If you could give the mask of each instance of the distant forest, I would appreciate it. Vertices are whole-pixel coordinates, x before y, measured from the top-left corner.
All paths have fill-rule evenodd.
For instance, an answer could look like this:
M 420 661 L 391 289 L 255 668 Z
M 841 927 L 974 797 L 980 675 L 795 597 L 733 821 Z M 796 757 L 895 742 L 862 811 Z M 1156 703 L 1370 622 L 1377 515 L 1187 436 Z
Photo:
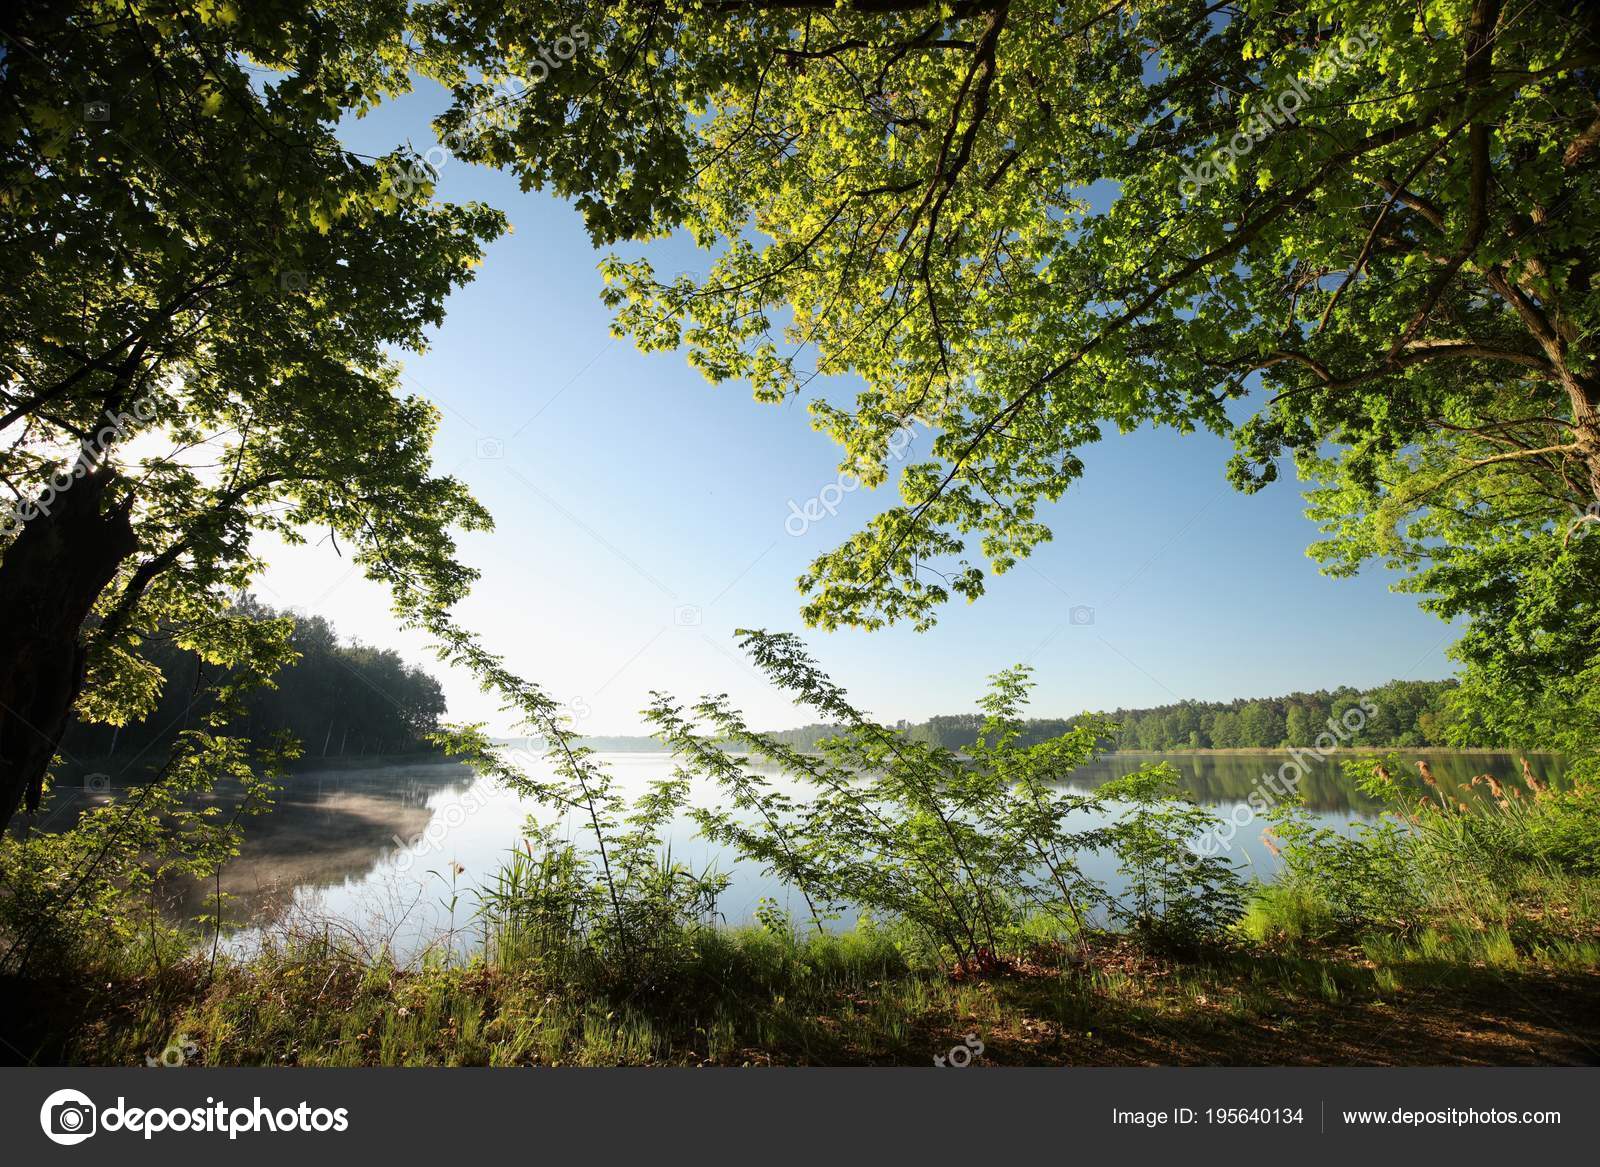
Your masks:
M 247 694 L 244 713 L 228 729 L 263 745 L 285 730 L 302 743 L 305 759 L 431 751 L 425 735 L 437 728 L 446 707 L 442 689 L 432 675 L 407 665 L 394 651 L 341 642 L 333 625 L 323 618 L 276 611 L 249 598 L 237 609 L 261 619 L 286 618 L 294 621 L 291 642 L 299 658 L 273 676 L 273 684 Z M 167 638 L 150 638 L 140 646 L 140 656 L 160 670 L 164 678 L 159 705 L 150 716 L 119 728 L 74 722 L 66 732 L 61 749 L 66 758 L 157 754 L 185 729 L 201 726 L 218 670 Z
M 1212 702 L 1186 701 L 1152 708 L 1112 710 L 1107 715 L 1122 727 L 1109 746 L 1116 749 L 1157 751 L 1216 748 L 1276 749 L 1285 746 L 1309 746 L 1327 729 L 1330 717 L 1336 723 L 1365 699 L 1376 709 L 1344 745 L 1381 747 L 1445 746 L 1453 740 L 1450 732 L 1457 719 L 1447 700 L 1457 682 L 1447 681 L 1394 681 L 1366 691 L 1348 687 L 1291 694 L 1283 697 Z M 972 743 L 983 723 L 982 714 L 939 715 L 908 729 L 908 736 L 956 749 Z M 1041 719 L 1028 722 L 1028 738 L 1040 740 L 1063 733 L 1075 719 Z
M 307 759 L 430 751 L 424 736 L 437 728 L 446 706 L 441 687 L 432 676 L 405 663 L 394 651 L 341 642 L 333 625 L 321 617 L 287 614 L 247 599 L 242 607 L 257 618 L 294 620 L 291 642 L 299 658 L 246 698 L 245 713 L 230 729 L 262 744 L 285 730 L 301 742 Z M 1151 708 L 1109 710 L 1106 715 L 1121 727 L 1106 749 L 1160 751 L 1219 748 L 1264 749 L 1308 745 L 1365 698 L 1377 709 L 1344 744 L 1377 747 L 1511 744 L 1486 740 L 1465 742 L 1461 718 L 1450 702 L 1456 681 L 1396 681 L 1365 691 L 1347 687 L 1268 698 L 1213 702 L 1187 701 Z M 86 757 L 151 752 L 200 722 L 214 677 L 196 655 L 166 639 L 147 640 L 140 654 L 165 677 L 160 704 L 151 716 L 120 728 L 73 724 L 62 743 L 66 754 Z M 962 750 L 974 741 L 983 723 L 982 713 L 937 715 L 917 724 L 902 720 L 897 727 L 911 739 Z M 771 733 L 777 741 L 808 751 L 836 731 L 831 726 L 815 724 Z M 584 744 L 597 750 L 640 751 L 662 748 L 645 735 L 584 737 Z M 1062 734 L 1078 721 L 1077 717 L 1029 719 L 1023 740 L 1032 743 Z
M 1286 746 L 1309 746 L 1327 729 L 1330 717 L 1336 722 L 1365 698 L 1377 709 L 1343 745 L 1407 748 L 1470 744 L 1488 746 L 1501 744 L 1470 728 L 1448 700 L 1457 687 L 1456 681 L 1394 681 L 1366 691 L 1348 687 L 1259 699 L 1237 699 L 1226 702 L 1187 701 L 1151 708 L 1117 709 L 1104 714 L 1122 727 L 1105 748 L 1121 750 L 1167 751 L 1210 748 L 1275 749 Z M 900 722 L 898 728 L 910 738 L 959 750 L 973 743 L 985 719 L 981 713 L 938 715 L 920 723 Z M 773 739 L 807 751 L 836 731 L 831 726 L 818 724 L 770 733 Z M 1077 718 L 1029 719 L 1023 738 L 1028 744 L 1059 735 L 1076 723 Z M 643 750 L 661 748 L 647 737 L 585 738 L 592 749 Z

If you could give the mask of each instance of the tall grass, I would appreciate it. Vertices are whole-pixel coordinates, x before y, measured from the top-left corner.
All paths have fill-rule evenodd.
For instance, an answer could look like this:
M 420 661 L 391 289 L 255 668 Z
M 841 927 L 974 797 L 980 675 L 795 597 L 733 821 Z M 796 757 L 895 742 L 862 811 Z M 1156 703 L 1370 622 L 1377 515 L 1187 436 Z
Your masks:
M 1314 826 L 1299 807 L 1280 808 L 1273 827 L 1284 871 L 1272 886 L 1258 889 L 1240 927 L 1256 940 L 1356 939 L 1391 958 L 1509 968 L 1531 961 L 1569 967 L 1590 964 L 1600 947 L 1600 881 L 1594 877 L 1600 849 L 1600 797 L 1588 786 L 1557 792 L 1532 779 L 1516 785 L 1481 775 L 1464 790 L 1444 790 L 1422 762 L 1418 764 L 1422 793 L 1398 778 L 1402 763 L 1394 757 L 1346 764 L 1365 790 L 1386 803 L 1384 819 L 1349 836 Z

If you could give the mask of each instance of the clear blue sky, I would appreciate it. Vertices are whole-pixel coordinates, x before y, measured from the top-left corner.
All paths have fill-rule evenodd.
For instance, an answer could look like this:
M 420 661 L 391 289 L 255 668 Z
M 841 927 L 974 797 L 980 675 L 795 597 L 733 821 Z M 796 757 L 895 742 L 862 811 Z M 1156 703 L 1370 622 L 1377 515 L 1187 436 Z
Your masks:
M 1448 675 L 1449 628 L 1388 589 L 1393 578 L 1374 568 L 1353 581 L 1324 579 L 1303 552 L 1314 533 L 1292 482 L 1248 498 L 1227 488 L 1223 473 L 1229 446 L 1209 436 L 1145 430 L 1085 450 L 1086 476 L 1043 515 L 1056 540 L 990 587 L 977 604 L 951 603 L 931 633 L 804 631 L 794 581 L 813 557 L 891 501 L 888 489 L 846 495 L 838 513 L 797 538 L 785 531 L 789 500 L 808 500 L 837 478 L 837 448 L 810 428 L 803 405 L 759 406 L 741 384 L 712 387 L 677 354 L 645 355 L 610 337 L 593 250 L 575 210 L 549 195 L 520 192 L 511 178 L 450 159 L 443 168 L 439 197 L 483 200 L 508 212 L 514 232 L 492 247 L 476 281 L 454 296 L 429 353 L 405 357 L 406 383 L 444 411 L 436 466 L 463 479 L 497 519 L 495 532 L 463 538 L 463 556 L 483 577 L 460 614 L 517 668 L 584 713 L 579 728 L 590 733 L 640 732 L 637 713 L 654 687 L 685 697 L 727 691 L 761 724 L 778 728 L 810 720 L 762 682 L 738 656 L 731 633 L 742 625 L 802 631 L 825 667 L 868 709 L 887 720 L 969 710 L 989 673 L 1020 660 L 1036 667 L 1036 714 L 1243 696 Z M 454 719 L 506 724 L 467 677 L 441 674 L 421 638 L 397 636 L 384 590 L 365 581 L 326 544 L 297 550 L 271 544 L 263 600 L 328 616 L 344 635 L 395 648 L 442 676 Z M 352 147 L 378 154 L 407 139 L 421 150 L 434 143 L 427 123 L 443 96 L 430 87 L 347 127 Z M 658 271 L 704 270 L 704 256 L 656 251 Z M 841 399 L 854 396 L 850 382 L 815 380 L 810 391 Z M 1071 623 L 1074 605 L 1093 608 L 1093 624 Z

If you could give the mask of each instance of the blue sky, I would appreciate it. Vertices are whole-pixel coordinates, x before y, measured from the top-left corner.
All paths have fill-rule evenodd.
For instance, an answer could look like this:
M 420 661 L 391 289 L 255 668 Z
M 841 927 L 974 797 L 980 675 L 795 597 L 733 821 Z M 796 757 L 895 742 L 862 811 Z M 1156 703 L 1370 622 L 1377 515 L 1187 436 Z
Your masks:
M 1021 660 L 1036 667 L 1035 713 L 1049 715 L 1192 698 L 1217 699 L 1448 675 L 1449 628 L 1388 588 L 1393 578 L 1376 568 L 1353 580 L 1323 579 L 1303 551 L 1315 533 L 1292 482 L 1244 497 L 1225 484 L 1226 442 L 1147 429 L 1084 450 L 1085 478 L 1042 514 L 1056 539 L 989 587 L 977 604 L 951 603 L 931 633 L 803 630 L 794 580 L 812 559 L 892 501 L 888 489 L 845 494 L 837 511 L 797 538 L 784 528 L 791 500 L 804 503 L 838 478 L 836 447 L 810 428 L 803 404 L 758 405 L 741 384 L 710 385 L 677 353 L 645 355 L 610 335 L 595 252 L 574 209 L 547 194 L 521 192 L 512 178 L 450 159 L 443 167 L 439 197 L 483 200 L 508 212 L 514 232 L 493 246 L 476 280 L 455 296 L 427 354 L 405 356 L 406 384 L 444 411 L 435 464 L 463 479 L 496 517 L 497 530 L 463 537 L 462 556 L 483 575 L 460 617 L 520 670 L 576 709 L 583 732 L 634 733 L 651 688 L 685 697 L 728 692 L 761 724 L 778 728 L 811 720 L 758 678 L 736 653 L 732 631 L 743 626 L 802 631 L 825 667 L 870 711 L 888 720 L 970 709 L 989 673 Z M 444 680 L 452 717 L 509 728 L 468 677 L 442 674 L 421 637 L 397 635 L 386 596 L 325 544 L 293 549 L 270 542 L 263 600 L 328 616 L 346 636 L 397 648 Z M 346 127 L 352 147 L 379 154 L 408 139 L 420 150 L 434 143 L 427 121 L 443 99 L 429 87 Z M 658 271 L 704 270 L 704 257 L 684 251 L 657 260 Z M 854 395 L 849 382 L 815 380 L 809 390 L 842 400 Z M 1072 623 L 1074 606 L 1093 609 L 1093 623 Z

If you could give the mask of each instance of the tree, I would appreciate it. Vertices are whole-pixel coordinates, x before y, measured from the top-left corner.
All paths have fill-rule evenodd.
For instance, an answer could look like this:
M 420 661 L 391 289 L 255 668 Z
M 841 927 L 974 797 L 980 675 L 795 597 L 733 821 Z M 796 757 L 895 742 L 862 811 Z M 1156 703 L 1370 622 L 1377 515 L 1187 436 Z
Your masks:
M 1254 701 L 1244 706 L 1239 712 L 1240 745 L 1264 748 L 1275 748 L 1283 741 L 1285 734 L 1285 721 L 1273 703 Z
M 601 245 L 685 232 L 714 255 L 704 276 L 659 277 L 647 259 L 615 255 L 603 267 L 619 326 L 647 350 L 683 345 L 710 379 L 746 378 L 764 402 L 797 398 L 817 373 L 858 375 L 863 386 L 853 401 L 811 400 L 812 423 L 840 443 L 843 465 L 872 486 L 887 480 L 892 439 L 909 424 L 919 435 L 892 504 L 803 575 L 806 619 L 821 626 L 932 623 L 941 602 L 985 590 L 974 549 L 1001 573 L 1051 534 L 1036 513 L 1081 473 L 1078 449 L 1111 426 L 1205 427 L 1237 439 L 1231 477 L 1246 490 L 1274 481 L 1286 454 L 1321 485 L 1313 507 L 1331 532 L 1330 569 L 1388 556 L 1441 613 L 1474 620 L 1459 653 L 1527 707 L 1595 706 L 1597 552 L 1569 537 L 1599 520 L 1600 372 L 1596 370 L 1600 8 L 1576 2 L 1330 0 L 1313 6 L 1168 2 L 717 3 L 587 6 L 544 0 L 493 6 L 438 0 L 420 19 L 440 60 L 472 52 L 482 74 L 438 72 L 456 91 L 440 131 L 459 134 L 496 88 L 532 70 L 539 79 L 462 151 L 575 199 Z M 578 20 L 586 48 L 556 70 L 539 65 L 540 38 Z
M 1197 747 L 1200 722 L 1198 712 L 1194 703 L 1186 701 L 1167 713 L 1163 720 L 1164 732 L 1170 746 L 1174 748 Z
M 1285 721 L 1286 726 L 1285 735 L 1288 744 L 1298 746 L 1310 745 L 1322 728 L 1322 723 L 1306 706 L 1299 704 L 1289 706 Z
M 1242 729 L 1239 715 L 1233 711 L 1224 711 L 1216 714 L 1211 727 L 1210 736 L 1212 747 L 1220 749 L 1235 748 L 1245 744 L 1242 735 Z
M 5 19 L 6 53 L 0 80 L 0 194 L 7 210 L 0 222 L 0 474 L 16 499 L 0 541 L 0 824 L 36 799 L 73 706 L 86 720 L 121 724 L 151 709 L 160 681 L 135 650 L 158 626 L 210 663 L 224 666 L 266 653 L 266 627 L 223 609 L 259 566 L 249 540 L 263 530 L 295 540 L 320 528 L 371 577 L 390 582 L 403 615 L 443 610 L 465 590 L 472 573 L 455 562 L 451 526 L 486 527 L 489 518 L 458 482 L 430 471 L 434 408 L 401 392 L 393 349 L 420 349 L 450 290 L 465 281 L 504 219 L 489 208 L 436 203 L 396 182 L 404 157 L 358 158 L 334 137 L 336 122 L 408 87 L 414 56 L 404 37 L 408 5 L 400 0 L 334 8 L 291 0 L 246 5 L 84 1 L 14 6 Z

